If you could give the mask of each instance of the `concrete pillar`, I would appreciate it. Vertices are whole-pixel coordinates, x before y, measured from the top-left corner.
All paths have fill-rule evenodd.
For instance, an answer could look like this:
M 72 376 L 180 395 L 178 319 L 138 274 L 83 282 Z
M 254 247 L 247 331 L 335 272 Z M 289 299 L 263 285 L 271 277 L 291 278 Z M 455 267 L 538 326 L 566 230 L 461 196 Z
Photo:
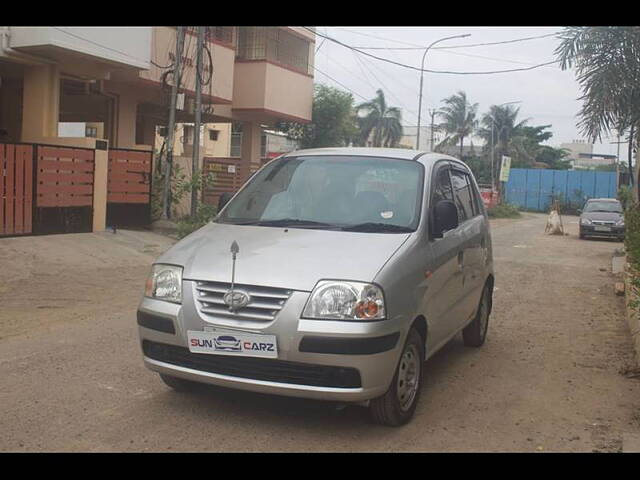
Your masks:
M 240 170 L 241 179 L 246 180 L 250 175 L 254 171 L 260 167 L 261 157 L 261 141 L 262 129 L 258 123 L 243 122 L 242 129 L 242 147 L 241 166 Z
M 116 144 L 111 146 L 115 148 L 133 148 L 136 144 L 137 99 L 134 95 L 123 92 L 119 95 L 116 119 Z
M 94 195 L 93 193 L 93 232 L 104 231 L 106 227 L 107 190 L 108 178 L 108 149 L 102 150 L 96 148 L 95 153 Z
M 27 142 L 37 142 L 44 137 L 57 137 L 59 114 L 60 92 L 60 75 L 59 68 L 55 65 L 25 67 L 23 85 L 23 111 L 21 140 Z

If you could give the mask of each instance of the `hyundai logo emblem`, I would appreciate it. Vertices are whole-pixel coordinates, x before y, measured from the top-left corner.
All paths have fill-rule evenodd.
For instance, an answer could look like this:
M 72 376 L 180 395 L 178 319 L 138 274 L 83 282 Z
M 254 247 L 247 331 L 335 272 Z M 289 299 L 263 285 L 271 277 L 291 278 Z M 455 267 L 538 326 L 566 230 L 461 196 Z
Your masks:
M 241 290 L 234 290 L 236 289 L 227 291 L 223 297 L 223 300 L 226 305 L 228 305 L 230 310 L 234 311 L 244 307 L 250 303 L 251 299 L 249 294 Z

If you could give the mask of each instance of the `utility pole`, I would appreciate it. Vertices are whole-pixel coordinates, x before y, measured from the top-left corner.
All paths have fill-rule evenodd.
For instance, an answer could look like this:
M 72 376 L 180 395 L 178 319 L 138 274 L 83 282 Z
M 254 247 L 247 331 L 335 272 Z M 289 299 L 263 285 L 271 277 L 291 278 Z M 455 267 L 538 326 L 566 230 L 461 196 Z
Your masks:
M 195 103 L 195 117 L 192 166 L 192 180 L 196 178 L 199 170 L 200 154 L 200 148 L 201 110 L 201 99 L 202 57 L 204 41 L 204 26 L 198 26 L 197 49 L 196 71 L 195 82 L 196 80 L 195 91 L 196 96 Z M 196 215 L 198 202 L 198 189 L 192 182 L 191 201 L 191 216 Z
M 167 158 L 165 168 L 165 174 L 163 194 L 162 220 L 169 220 L 169 193 L 172 169 L 174 143 L 175 129 L 175 115 L 178 90 L 181 78 L 181 61 L 183 49 L 185 30 L 183 26 L 177 28 L 177 33 L 174 72 L 173 76 L 174 80 L 171 90 L 171 96 L 167 136 Z
M 434 150 L 434 119 L 436 112 L 435 108 L 430 110 L 431 117 L 430 136 L 431 136 L 430 141 L 430 151 L 433 152 Z

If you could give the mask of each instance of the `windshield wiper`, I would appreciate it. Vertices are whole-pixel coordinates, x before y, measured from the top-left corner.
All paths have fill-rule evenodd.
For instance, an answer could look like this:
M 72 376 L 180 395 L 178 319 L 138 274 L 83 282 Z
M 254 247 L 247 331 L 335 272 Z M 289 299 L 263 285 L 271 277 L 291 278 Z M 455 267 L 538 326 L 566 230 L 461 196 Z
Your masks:
M 397 225 L 383 223 L 373 222 L 367 222 L 365 223 L 342 227 L 342 230 L 346 231 L 369 232 L 383 232 L 404 233 L 408 233 L 413 231 L 411 228 Z

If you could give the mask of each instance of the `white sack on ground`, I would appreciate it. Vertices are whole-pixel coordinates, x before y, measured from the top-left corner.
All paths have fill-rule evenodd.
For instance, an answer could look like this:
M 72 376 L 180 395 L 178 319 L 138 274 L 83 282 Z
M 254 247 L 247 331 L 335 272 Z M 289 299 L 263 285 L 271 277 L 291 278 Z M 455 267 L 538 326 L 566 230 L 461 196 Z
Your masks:
M 545 232 L 553 235 L 563 235 L 563 231 L 562 226 L 558 212 L 556 210 L 552 210 L 549 215 L 547 222 L 546 229 L 545 227 Z

